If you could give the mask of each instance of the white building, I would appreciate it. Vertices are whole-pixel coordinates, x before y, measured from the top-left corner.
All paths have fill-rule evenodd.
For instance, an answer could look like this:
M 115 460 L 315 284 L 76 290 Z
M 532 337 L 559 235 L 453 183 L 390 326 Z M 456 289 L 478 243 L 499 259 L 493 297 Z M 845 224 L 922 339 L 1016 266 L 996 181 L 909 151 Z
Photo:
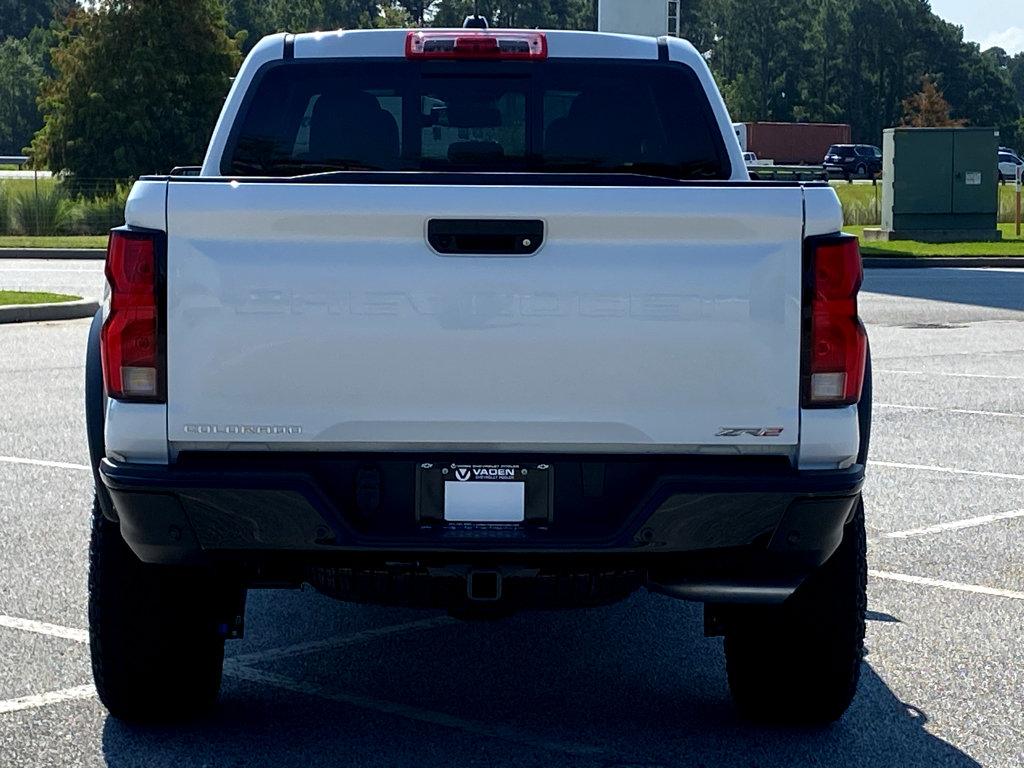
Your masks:
M 598 31 L 654 36 L 671 35 L 680 37 L 679 0 L 598 0 Z

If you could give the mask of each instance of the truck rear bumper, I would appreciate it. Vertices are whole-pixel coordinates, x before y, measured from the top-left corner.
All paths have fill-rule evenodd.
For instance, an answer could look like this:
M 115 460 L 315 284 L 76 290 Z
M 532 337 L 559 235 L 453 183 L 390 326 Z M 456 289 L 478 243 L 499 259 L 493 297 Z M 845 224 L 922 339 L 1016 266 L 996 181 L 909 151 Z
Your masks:
M 141 560 L 154 563 L 209 563 L 246 568 L 254 584 L 305 580 L 310 568 L 377 571 L 395 568 L 408 572 L 456 574 L 476 569 L 513 570 L 516 574 L 581 573 L 612 569 L 639 574 L 647 587 L 676 597 L 717 602 L 769 602 L 782 600 L 836 550 L 863 483 L 863 465 L 839 471 L 798 472 L 775 460 L 674 457 L 546 457 L 554 466 L 553 516 L 547 525 L 455 527 L 417 523 L 413 512 L 415 456 L 287 456 L 204 457 L 167 467 L 102 461 L 99 473 L 113 500 L 123 537 Z

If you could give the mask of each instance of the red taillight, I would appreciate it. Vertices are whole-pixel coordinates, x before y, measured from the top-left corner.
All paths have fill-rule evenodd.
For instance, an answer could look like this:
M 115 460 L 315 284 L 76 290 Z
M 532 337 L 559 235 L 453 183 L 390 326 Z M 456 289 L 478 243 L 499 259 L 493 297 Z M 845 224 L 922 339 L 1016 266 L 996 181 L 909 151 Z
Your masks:
M 101 356 L 105 388 L 109 397 L 122 400 L 149 401 L 163 401 L 163 347 L 160 335 L 161 322 L 157 291 L 158 280 L 157 241 L 161 233 L 117 229 L 110 232 L 105 270 L 108 287 L 106 314 L 101 335 Z
M 854 236 L 840 235 L 809 239 L 806 244 L 807 283 L 804 333 L 803 406 L 808 407 L 843 406 L 857 403 L 860 398 L 866 364 L 867 336 L 857 312 L 857 295 L 861 285 L 863 273 L 858 241 Z
M 545 33 L 528 31 L 459 30 L 424 30 L 408 32 L 406 44 L 406 57 L 417 59 L 434 58 L 445 59 L 544 59 L 548 56 Z

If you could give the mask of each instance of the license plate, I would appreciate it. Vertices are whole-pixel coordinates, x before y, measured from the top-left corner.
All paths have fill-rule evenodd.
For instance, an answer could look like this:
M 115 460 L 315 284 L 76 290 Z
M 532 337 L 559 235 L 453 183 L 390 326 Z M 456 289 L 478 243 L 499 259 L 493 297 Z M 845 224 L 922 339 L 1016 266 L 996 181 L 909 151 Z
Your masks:
M 485 523 L 522 523 L 525 519 L 525 482 L 521 481 L 493 482 L 489 481 L 445 481 L 443 519 L 450 522 Z
M 417 496 L 417 516 L 421 521 L 455 524 L 499 524 L 514 525 L 535 522 L 546 522 L 550 519 L 552 487 L 550 466 L 543 464 L 500 464 L 424 463 L 418 469 Z

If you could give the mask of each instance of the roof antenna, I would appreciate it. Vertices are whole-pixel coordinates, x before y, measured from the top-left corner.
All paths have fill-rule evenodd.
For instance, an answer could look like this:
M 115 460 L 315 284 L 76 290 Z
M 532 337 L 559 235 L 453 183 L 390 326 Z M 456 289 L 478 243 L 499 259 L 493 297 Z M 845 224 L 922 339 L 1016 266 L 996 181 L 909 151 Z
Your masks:
M 474 0 L 474 12 L 472 16 L 467 16 L 464 21 L 463 28 L 488 29 L 489 25 L 487 19 L 479 15 L 479 0 Z

